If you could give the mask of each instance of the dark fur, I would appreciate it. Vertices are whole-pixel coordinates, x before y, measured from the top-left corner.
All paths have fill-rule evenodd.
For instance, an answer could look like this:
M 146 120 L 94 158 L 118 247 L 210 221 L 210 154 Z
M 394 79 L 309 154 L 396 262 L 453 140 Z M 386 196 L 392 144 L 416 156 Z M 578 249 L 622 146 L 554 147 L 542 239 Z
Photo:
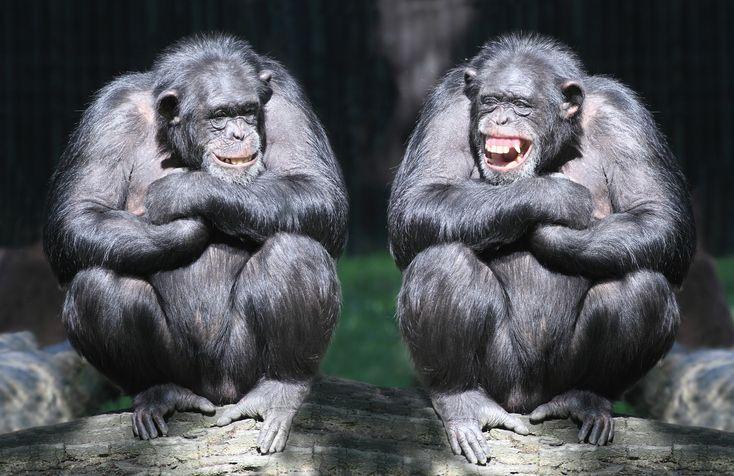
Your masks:
M 106 86 L 85 113 L 52 179 L 45 239 L 46 252 L 60 280 L 69 286 L 63 316 L 73 346 L 128 392 L 136 394 L 155 387 L 148 400 L 187 400 L 177 407 L 206 408 L 210 405 L 190 404 L 189 391 L 219 404 L 236 402 L 256 387 L 259 401 L 248 401 L 241 414 L 257 413 L 266 418 L 273 408 L 297 406 L 326 349 L 341 306 L 334 261 L 341 252 L 346 238 L 347 197 L 341 173 L 324 132 L 297 84 L 280 64 L 253 51 L 246 43 L 224 35 L 186 39 L 163 53 L 150 72 L 125 75 Z M 254 147 L 260 147 L 259 161 L 244 173 L 215 168 L 208 160 L 207 139 L 222 150 L 233 143 L 207 127 L 206 105 L 216 90 L 233 101 L 249 94 L 261 103 L 258 112 L 239 122 Z M 177 91 L 179 103 L 171 112 L 169 103 L 157 109 L 156 97 L 168 89 Z M 292 382 L 299 388 L 290 396 L 281 390 Z M 258 78 L 266 69 L 272 73 L 272 80 Z M 231 181 L 219 172 L 240 174 Z M 186 389 L 168 391 L 168 383 Z
M 596 415 L 609 414 L 605 400 L 585 397 L 584 391 L 613 400 L 650 368 L 671 346 L 679 319 L 673 292 L 687 271 L 696 242 L 689 197 L 683 176 L 650 115 L 631 91 L 613 79 L 586 75 L 576 57 L 564 47 L 546 38 L 512 35 L 488 43 L 475 58 L 448 73 L 428 99 L 394 182 L 389 208 L 389 229 L 392 253 L 404 274 L 398 306 L 399 323 L 418 370 L 434 398 L 434 403 L 445 422 L 450 439 L 467 435 L 468 447 L 451 445 L 473 460 L 483 460 L 471 436 L 477 427 L 459 427 L 449 422 L 465 419 L 482 425 L 501 425 L 524 431 L 520 422 L 491 406 L 495 401 L 508 411 L 526 412 L 562 394 L 557 410 L 594 404 Z M 500 176 L 485 166 L 477 127 L 482 117 L 494 118 L 481 101 L 480 92 L 487 84 L 516 74 L 534 83 L 532 113 L 526 117 L 510 113 L 510 124 L 537 134 L 534 154 L 517 174 Z M 579 113 L 569 118 L 561 117 L 561 84 L 574 80 L 586 94 Z M 479 72 L 465 80 L 466 68 Z M 612 424 L 608 418 L 600 423 L 602 430 Z

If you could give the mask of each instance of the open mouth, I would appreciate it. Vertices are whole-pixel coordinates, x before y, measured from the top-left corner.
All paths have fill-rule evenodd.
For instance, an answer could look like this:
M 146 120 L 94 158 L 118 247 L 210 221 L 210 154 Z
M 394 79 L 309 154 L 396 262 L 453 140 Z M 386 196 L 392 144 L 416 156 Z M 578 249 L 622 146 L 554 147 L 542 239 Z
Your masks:
M 532 145 L 532 141 L 523 137 L 511 136 L 486 136 L 484 146 L 485 161 L 488 167 L 501 172 L 505 172 L 519 167 L 525 160 Z
M 214 157 L 219 164 L 227 167 L 231 167 L 238 168 L 245 167 L 250 165 L 254 162 L 257 157 L 258 153 L 257 152 L 247 156 L 225 156 L 214 154 L 213 153 Z

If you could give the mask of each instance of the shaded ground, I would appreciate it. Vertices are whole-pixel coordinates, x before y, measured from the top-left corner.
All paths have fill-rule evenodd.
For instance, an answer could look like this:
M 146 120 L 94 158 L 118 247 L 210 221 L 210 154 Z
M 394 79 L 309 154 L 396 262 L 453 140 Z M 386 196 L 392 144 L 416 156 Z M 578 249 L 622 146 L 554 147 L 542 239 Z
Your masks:
M 576 443 L 577 427 L 566 419 L 531 426 L 531 436 L 520 436 L 508 431 L 495 429 L 485 433 L 490 445 L 492 460 L 485 466 L 470 465 L 463 457 L 451 454 L 442 426 L 425 395 L 417 390 L 381 388 L 363 383 L 327 378 L 315 384 L 313 391 L 297 415 L 285 453 L 262 457 L 254 448 L 261 422 L 244 420 L 222 428 L 212 426 L 216 418 L 187 413 L 177 415 L 169 422 L 171 436 L 150 441 L 140 441 L 132 437 L 129 413 L 101 415 L 52 426 L 35 428 L 0 436 L 0 473 L 27 472 L 34 474 L 122 474 L 158 472 L 165 474 L 211 474 L 246 473 L 271 474 L 289 472 L 340 474 L 556 474 L 560 473 L 611 474 L 659 474 L 664 471 L 679 474 L 727 474 L 734 471 L 734 434 L 701 428 L 685 427 L 634 418 L 615 418 L 615 444 L 604 447 Z

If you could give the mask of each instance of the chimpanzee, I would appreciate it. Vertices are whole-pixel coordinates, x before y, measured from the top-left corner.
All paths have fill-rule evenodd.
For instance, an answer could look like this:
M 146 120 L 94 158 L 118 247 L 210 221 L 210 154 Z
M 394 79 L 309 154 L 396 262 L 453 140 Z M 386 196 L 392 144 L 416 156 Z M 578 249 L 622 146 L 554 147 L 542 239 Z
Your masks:
M 613 79 L 585 74 L 578 59 L 569 49 L 548 38 L 514 34 L 488 42 L 468 63 L 450 71 L 427 101 L 394 182 L 389 207 L 389 229 L 392 253 L 404 276 L 398 303 L 398 321 L 418 371 L 445 426 L 452 450 L 473 462 L 486 463 L 489 450 L 481 429 L 501 426 L 526 435 L 529 429 L 512 412 L 531 412 L 531 421 L 570 417 L 580 423 L 579 440 L 603 446 L 613 438 L 611 402 L 649 369 L 670 347 L 680 318 L 673 291 L 680 284 L 692 258 L 695 236 L 690 201 L 684 178 L 652 118 L 633 92 Z
M 176 410 L 214 411 L 214 404 L 239 402 L 220 416 L 219 426 L 246 416 L 265 419 L 257 445 L 262 453 L 282 451 L 294 416 L 325 351 L 340 310 L 340 289 L 334 266 L 346 239 L 347 196 L 342 176 L 323 129 L 294 80 L 280 63 L 255 53 L 247 43 L 226 35 L 208 35 L 182 40 L 163 53 L 149 72 L 124 75 L 103 88 L 85 113 L 52 179 L 45 236 L 46 252 L 61 282 L 69 284 L 62 315 L 71 343 L 91 363 L 134 396 L 133 433 L 144 440 L 168 434 L 165 416 Z

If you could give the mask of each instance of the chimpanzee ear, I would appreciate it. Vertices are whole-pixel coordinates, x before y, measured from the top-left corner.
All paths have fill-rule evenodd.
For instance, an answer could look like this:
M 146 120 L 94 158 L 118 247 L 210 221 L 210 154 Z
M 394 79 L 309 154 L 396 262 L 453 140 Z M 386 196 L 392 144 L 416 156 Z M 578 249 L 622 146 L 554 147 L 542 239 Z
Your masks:
M 168 89 L 160 93 L 156 101 L 156 109 L 159 114 L 171 124 L 176 124 L 180 122 L 179 111 L 179 101 L 178 92 L 172 89 Z
M 580 109 L 584 100 L 584 92 L 581 86 L 577 81 L 570 80 L 563 83 L 561 86 L 563 97 L 563 102 L 561 106 L 561 114 L 566 119 L 573 117 Z
M 464 93 L 467 97 L 471 99 L 475 96 L 476 90 L 476 84 L 477 70 L 471 67 L 467 67 L 464 71 Z
M 269 84 L 272 77 L 272 71 L 268 70 L 262 70 L 259 74 L 259 79 L 264 82 Z
M 477 73 L 476 69 L 469 67 L 467 67 L 464 71 L 464 81 L 466 85 L 468 85 L 472 83 L 475 79 L 477 75 Z
M 264 83 L 263 93 L 261 99 L 262 104 L 266 104 L 270 99 L 272 95 L 272 88 L 270 83 L 272 76 L 272 70 L 262 70 L 258 76 L 260 80 Z

